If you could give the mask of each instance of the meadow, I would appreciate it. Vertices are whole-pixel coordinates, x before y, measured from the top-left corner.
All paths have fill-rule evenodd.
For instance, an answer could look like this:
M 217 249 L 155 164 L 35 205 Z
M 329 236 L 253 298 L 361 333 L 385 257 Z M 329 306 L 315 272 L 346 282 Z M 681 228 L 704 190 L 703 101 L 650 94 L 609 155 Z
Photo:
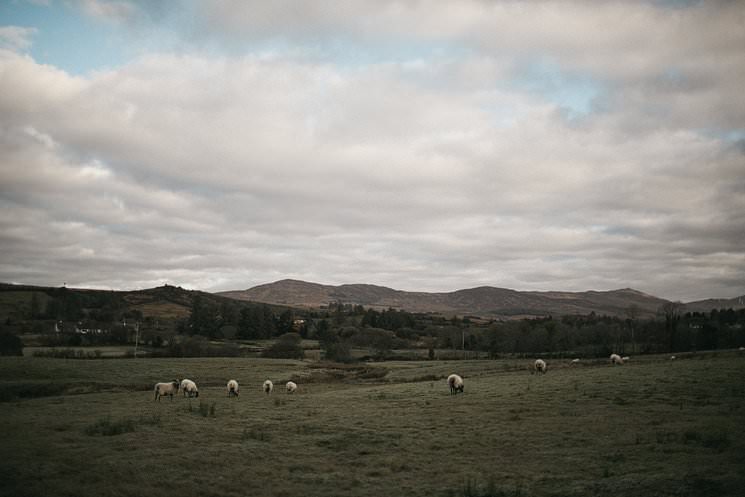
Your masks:
M 742 495 L 745 488 L 745 354 L 730 352 L 690 354 L 671 362 L 666 356 L 636 357 L 623 366 L 611 366 L 605 361 L 586 361 L 575 367 L 558 360 L 550 361 L 547 375 L 530 375 L 529 360 L 423 361 L 341 365 L 304 361 L 236 358 L 162 359 L 58 359 L 31 357 L 0 357 L 0 495 L 5 496 L 426 496 L 592 496 L 611 493 L 615 496 L 689 496 Z M 198 382 L 200 397 L 153 400 L 152 383 L 186 377 Z M 465 393 L 451 397 L 444 378 L 453 371 L 465 377 Z M 240 398 L 227 398 L 224 384 L 233 377 L 241 384 Z M 275 393 L 265 396 L 260 386 L 267 377 L 275 382 Z M 300 387 L 296 395 L 286 394 L 283 384 L 292 378 Z

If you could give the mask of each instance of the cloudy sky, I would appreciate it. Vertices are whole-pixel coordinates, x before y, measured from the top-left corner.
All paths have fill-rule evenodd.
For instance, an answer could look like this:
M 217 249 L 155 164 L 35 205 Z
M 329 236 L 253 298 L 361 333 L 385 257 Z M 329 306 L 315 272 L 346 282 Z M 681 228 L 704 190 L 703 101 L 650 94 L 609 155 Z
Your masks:
M 328 284 L 372 283 L 404 290 L 444 291 L 488 285 L 525 290 L 606 290 L 629 287 L 672 300 L 745 295 L 745 5 L 739 1 L 508 2 L 468 0 L 214 1 L 7 0 L 0 4 L 0 282 L 132 290 L 170 284 L 209 291 L 240 289 L 289 277 Z

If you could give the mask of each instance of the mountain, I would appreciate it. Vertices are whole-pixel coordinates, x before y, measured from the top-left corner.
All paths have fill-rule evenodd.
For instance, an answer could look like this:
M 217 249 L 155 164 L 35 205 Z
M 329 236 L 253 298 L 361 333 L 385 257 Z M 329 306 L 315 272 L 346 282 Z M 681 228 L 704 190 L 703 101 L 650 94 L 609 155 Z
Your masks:
M 685 303 L 685 311 L 690 312 L 709 312 L 713 309 L 736 309 L 734 310 L 745 308 L 745 295 L 729 299 L 709 299 Z
M 428 312 L 452 315 L 474 315 L 485 317 L 505 319 L 553 315 L 586 314 L 593 312 L 606 315 L 625 316 L 633 305 L 638 317 L 652 317 L 662 304 L 668 301 L 631 289 L 624 289 L 608 291 L 564 292 L 527 292 L 486 286 L 443 293 L 409 292 L 369 284 L 350 284 L 334 286 L 287 279 L 239 291 L 220 292 L 218 295 L 241 300 L 310 308 L 320 308 L 332 302 L 339 302 L 381 309 L 393 308 L 414 312 Z

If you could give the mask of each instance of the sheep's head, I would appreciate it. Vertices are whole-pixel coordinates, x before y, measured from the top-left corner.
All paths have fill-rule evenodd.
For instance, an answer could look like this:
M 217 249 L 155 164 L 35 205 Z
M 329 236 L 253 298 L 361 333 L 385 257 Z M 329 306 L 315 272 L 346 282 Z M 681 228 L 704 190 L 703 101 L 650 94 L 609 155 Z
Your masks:
M 180 386 L 180 382 L 179 381 L 174 379 L 173 381 L 172 379 L 172 384 L 177 390 Z

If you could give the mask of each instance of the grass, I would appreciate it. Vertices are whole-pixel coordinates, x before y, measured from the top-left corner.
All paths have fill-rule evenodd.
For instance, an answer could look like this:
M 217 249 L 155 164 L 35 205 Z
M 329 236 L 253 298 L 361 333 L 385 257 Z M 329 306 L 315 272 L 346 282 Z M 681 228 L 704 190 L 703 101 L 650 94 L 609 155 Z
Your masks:
M 740 383 L 745 357 L 724 354 L 695 360 L 666 361 L 649 357 L 618 368 L 601 363 L 575 368 L 554 367 L 545 375 L 530 375 L 522 361 L 403 361 L 355 367 L 271 359 L 220 359 L 74 360 L 35 358 L 0 358 L 0 392 L 10 392 L 0 406 L 0 496 L 119 496 L 134 495 L 281 496 L 592 496 L 612 492 L 614 496 L 736 496 L 745 488 L 745 391 Z M 152 383 L 185 377 L 198 382 L 200 399 L 177 398 L 153 402 Z M 290 396 L 281 388 L 266 396 L 260 386 L 267 377 L 280 386 L 285 379 L 299 378 L 300 391 Z M 466 393 L 451 397 L 444 379 L 452 371 L 465 376 Z M 240 398 L 227 398 L 224 383 L 235 377 L 241 385 Z M 168 468 L 168 484 L 153 476 L 153 468 Z M 43 385 L 29 394 L 19 395 L 19 385 Z

